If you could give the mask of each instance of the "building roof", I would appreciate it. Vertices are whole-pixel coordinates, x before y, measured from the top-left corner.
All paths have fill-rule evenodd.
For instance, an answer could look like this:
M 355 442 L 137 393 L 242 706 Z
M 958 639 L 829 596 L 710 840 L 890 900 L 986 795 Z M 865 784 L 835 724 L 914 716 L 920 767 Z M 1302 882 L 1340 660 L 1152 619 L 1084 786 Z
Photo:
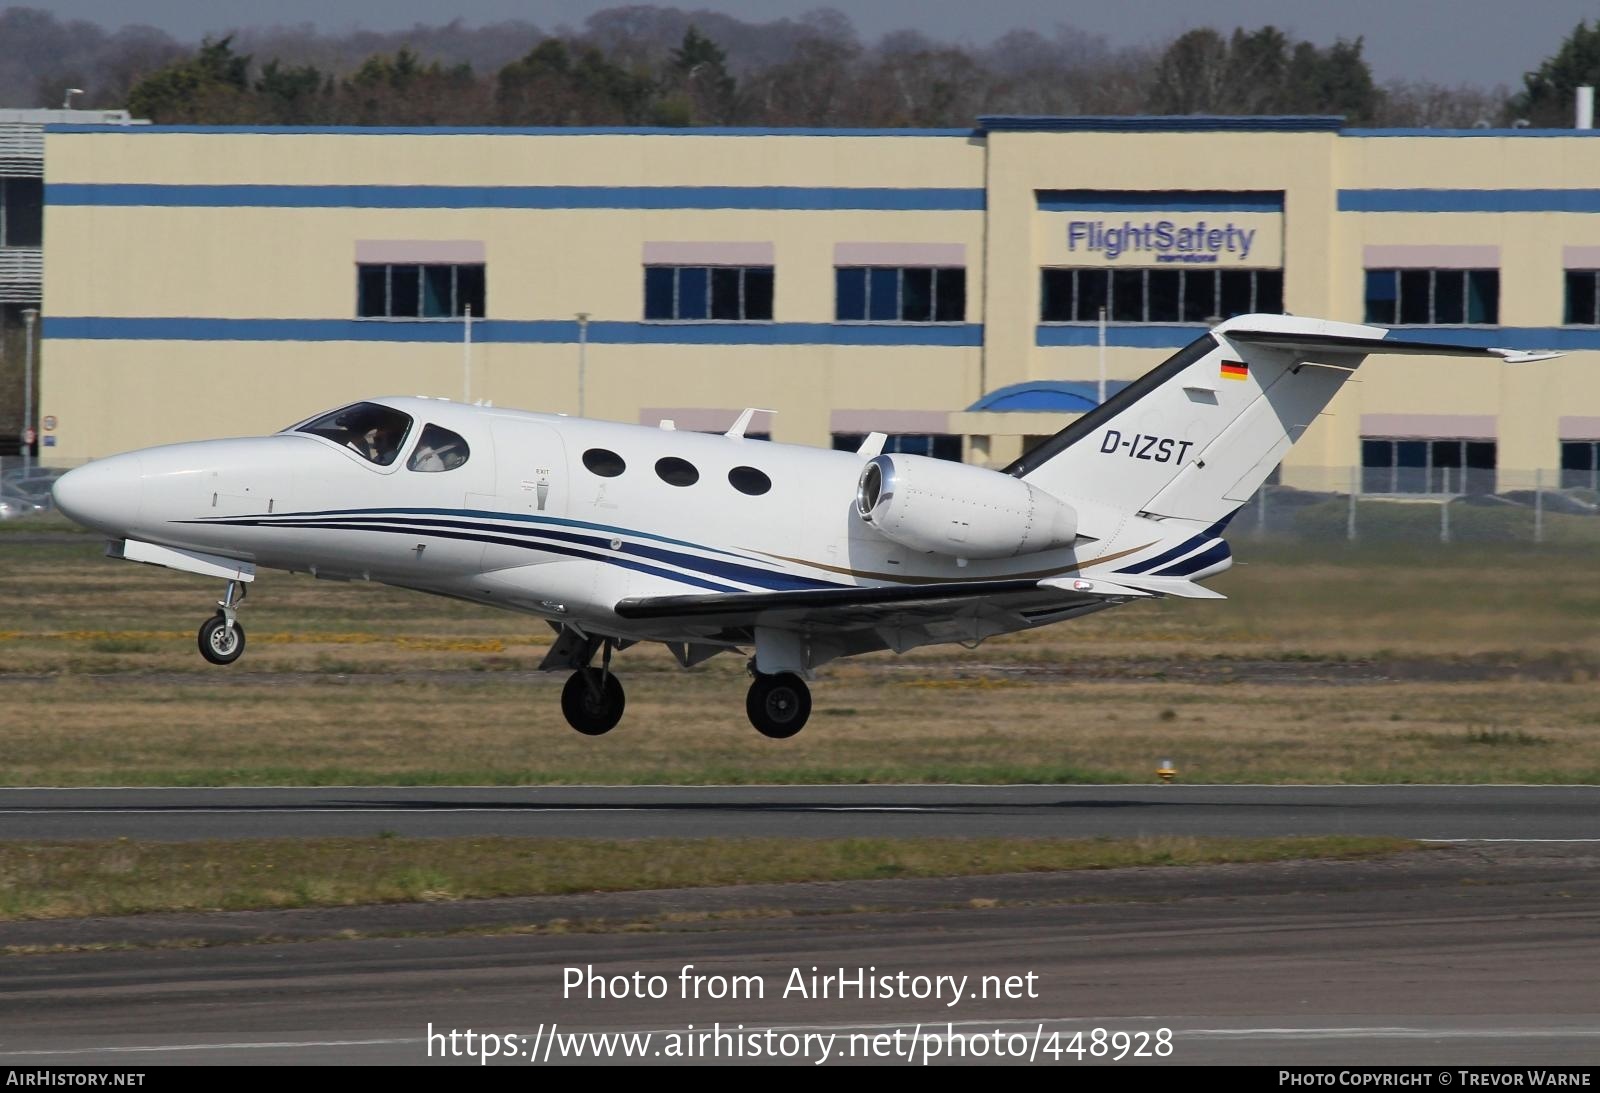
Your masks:
M 969 412 L 1036 412 L 1079 413 L 1086 412 L 1099 404 L 1097 381 L 1060 381 L 1032 380 L 1009 385 L 988 393 L 968 408 Z M 1111 397 L 1129 384 L 1127 380 L 1107 380 L 1106 395 Z

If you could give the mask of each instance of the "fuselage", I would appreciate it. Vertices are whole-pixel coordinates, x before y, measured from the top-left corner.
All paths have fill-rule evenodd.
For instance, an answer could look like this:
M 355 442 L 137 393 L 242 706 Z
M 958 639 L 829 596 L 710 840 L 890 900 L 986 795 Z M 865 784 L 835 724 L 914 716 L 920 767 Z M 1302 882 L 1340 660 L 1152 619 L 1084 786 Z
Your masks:
M 1122 514 L 1073 547 L 998 559 L 963 559 L 912 550 L 886 538 L 857 515 L 853 503 L 865 456 L 854 453 L 416 398 L 371 400 L 406 423 L 385 463 L 375 460 L 369 434 L 346 443 L 338 430 L 308 431 L 309 421 L 271 436 L 168 445 L 99 460 L 62 478 L 57 501 L 69 516 L 106 534 L 331 579 L 360 579 L 447 595 L 587 626 L 620 637 L 680 639 L 617 617 L 611 608 L 624 599 L 677 595 L 935 584 L 1068 574 L 1161 538 L 1159 532 L 1128 527 Z M 424 442 L 446 432 L 463 440 L 467 457 L 443 469 Z

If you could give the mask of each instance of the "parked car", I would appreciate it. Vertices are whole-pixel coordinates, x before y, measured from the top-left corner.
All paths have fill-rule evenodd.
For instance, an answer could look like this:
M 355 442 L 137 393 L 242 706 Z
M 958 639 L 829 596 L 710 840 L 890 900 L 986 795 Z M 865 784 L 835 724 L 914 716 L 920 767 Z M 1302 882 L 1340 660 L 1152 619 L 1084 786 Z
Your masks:
M 42 514 L 50 511 L 49 505 L 38 502 L 23 494 L 6 489 L 0 489 L 0 520 L 12 519 L 22 517 Z

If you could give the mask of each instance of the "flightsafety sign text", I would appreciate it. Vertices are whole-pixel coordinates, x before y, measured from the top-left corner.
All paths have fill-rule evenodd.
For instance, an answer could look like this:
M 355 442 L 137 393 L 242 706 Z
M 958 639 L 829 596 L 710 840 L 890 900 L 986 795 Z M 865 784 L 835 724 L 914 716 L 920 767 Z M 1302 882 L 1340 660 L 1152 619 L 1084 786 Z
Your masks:
M 1138 254 L 1158 263 L 1190 263 L 1215 264 L 1224 259 L 1239 262 L 1249 261 L 1258 228 L 1243 226 L 1231 221 L 1220 222 L 1201 219 L 1184 223 L 1168 219 L 1139 221 L 1128 219 L 1118 221 L 1073 219 L 1067 223 L 1068 252 L 1078 255 L 1096 256 L 1112 262 L 1126 255 Z

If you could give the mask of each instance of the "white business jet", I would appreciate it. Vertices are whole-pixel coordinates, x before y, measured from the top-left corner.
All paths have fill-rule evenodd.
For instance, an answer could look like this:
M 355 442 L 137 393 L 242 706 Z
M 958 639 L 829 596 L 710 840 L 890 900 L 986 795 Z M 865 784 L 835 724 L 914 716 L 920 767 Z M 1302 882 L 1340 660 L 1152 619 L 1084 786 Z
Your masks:
M 561 708 L 577 731 L 598 736 L 618 724 L 626 703 L 611 655 L 637 642 L 662 642 L 685 669 L 727 650 L 753 650 L 747 715 L 764 736 L 789 738 L 804 726 L 812 704 L 805 680 L 828 661 L 865 652 L 986 639 L 1153 597 L 1223 598 L 1198 583 L 1232 564 L 1222 530 L 1370 352 L 1541 359 L 1514 351 L 1399 341 L 1380 328 L 1277 315 L 1247 315 L 1226 321 L 1001 471 L 882 450 L 882 433 L 852 453 L 746 440 L 750 410 L 723 436 L 421 399 L 375 398 L 319 415 L 272 436 L 166 445 L 104 459 L 67 473 L 53 489 L 60 510 L 108 537 L 108 555 L 221 579 L 226 593 L 199 631 L 199 651 L 216 665 L 235 662 L 246 646 L 238 608 L 259 567 L 376 582 L 538 615 L 558 634 L 540 669 L 571 671 Z

